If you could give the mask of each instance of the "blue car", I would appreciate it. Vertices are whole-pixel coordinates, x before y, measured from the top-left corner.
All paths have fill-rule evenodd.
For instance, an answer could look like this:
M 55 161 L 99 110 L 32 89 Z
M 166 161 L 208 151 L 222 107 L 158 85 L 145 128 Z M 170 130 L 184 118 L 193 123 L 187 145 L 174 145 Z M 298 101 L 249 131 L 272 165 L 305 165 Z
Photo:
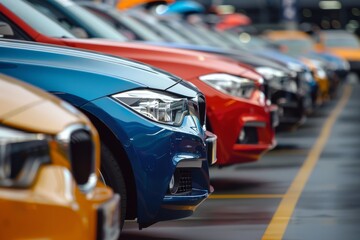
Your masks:
M 209 183 L 208 166 L 215 161 L 215 150 L 216 136 L 206 137 L 210 134 L 204 131 L 205 121 L 205 99 L 203 94 L 195 87 L 173 75 L 152 67 L 128 60 L 101 54 L 20 41 L 0 40 L 0 72 L 17 78 L 44 89 L 70 103 L 88 116 L 99 131 L 101 142 L 101 160 L 100 175 L 103 181 L 121 195 L 122 200 L 121 221 L 123 226 L 124 219 L 137 219 L 140 229 L 159 221 L 181 218 L 191 215 L 196 207 L 213 191 Z

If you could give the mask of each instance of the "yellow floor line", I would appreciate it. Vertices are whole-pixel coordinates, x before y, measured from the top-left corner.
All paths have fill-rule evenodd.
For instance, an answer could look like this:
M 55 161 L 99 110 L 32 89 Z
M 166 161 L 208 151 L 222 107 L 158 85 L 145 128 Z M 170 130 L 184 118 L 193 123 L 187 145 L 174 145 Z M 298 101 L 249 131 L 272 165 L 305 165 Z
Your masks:
M 284 195 L 282 194 L 213 194 L 208 198 L 213 199 L 266 199 L 279 198 L 283 198 Z
M 335 124 L 336 120 L 344 107 L 345 107 L 351 95 L 351 88 L 348 84 L 344 87 L 344 91 L 342 97 L 326 121 L 317 140 L 315 144 L 309 153 L 305 161 L 284 197 L 281 201 L 275 213 L 262 238 L 262 240 L 281 240 L 285 232 L 299 198 L 321 154 L 324 148 L 329 137 L 334 124 Z

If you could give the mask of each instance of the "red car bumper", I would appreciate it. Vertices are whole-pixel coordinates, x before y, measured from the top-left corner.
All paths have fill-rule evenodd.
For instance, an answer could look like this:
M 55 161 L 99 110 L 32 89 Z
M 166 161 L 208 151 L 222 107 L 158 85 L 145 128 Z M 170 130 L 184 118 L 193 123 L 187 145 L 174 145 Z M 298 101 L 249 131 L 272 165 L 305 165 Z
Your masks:
M 243 99 L 232 97 L 227 95 L 227 98 L 207 97 L 207 103 L 208 120 L 210 124 L 210 130 L 214 132 L 218 137 L 218 157 L 217 164 L 221 166 L 254 161 L 260 159 L 262 155 L 271 149 L 276 146 L 275 133 L 274 128 L 278 122 L 277 113 L 277 107 L 268 105 L 265 103 L 260 103 L 255 95 L 252 99 Z M 201 90 L 206 94 L 207 91 Z

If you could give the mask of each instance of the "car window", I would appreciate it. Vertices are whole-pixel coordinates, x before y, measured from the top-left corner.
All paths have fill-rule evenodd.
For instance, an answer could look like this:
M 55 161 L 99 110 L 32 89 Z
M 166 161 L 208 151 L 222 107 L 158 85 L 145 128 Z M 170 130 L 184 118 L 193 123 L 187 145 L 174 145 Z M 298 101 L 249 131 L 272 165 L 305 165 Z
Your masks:
M 65 29 L 60 26 L 49 18 L 40 12 L 35 9 L 27 3 L 21 0 L 1 0 L 1 3 L 34 29 L 42 34 L 52 37 L 56 37 L 75 38 L 72 34 Z
M 128 27 L 129 29 L 133 31 L 138 35 L 145 40 L 150 41 L 162 41 L 164 40 L 148 28 L 139 22 L 135 19 L 129 16 L 118 13 L 116 16 L 116 18 L 125 26 L 123 27 Z
M 347 35 L 343 34 L 345 35 L 333 36 L 327 36 L 325 39 L 325 46 L 330 47 L 345 47 L 356 48 L 360 48 L 360 44 L 358 40 L 354 37 L 350 35 Z
M 303 54 L 309 52 L 313 50 L 313 42 L 309 40 L 305 39 L 297 39 L 285 40 L 286 39 L 282 40 L 274 41 L 276 43 L 285 46 L 287 49 L 287 53 L 292 55 L 296 55 Z
M 95 15 L 84 8 L 73 2 L 68 0 L 56 0 L 55 3 L 43 0 L 26 0 L 41 11 L 50 17 L 55 17 L 54 20 L 69 30 L 76 28 L 80 28 L 87 32 L 88 36 L 94 38 L 104 38 L 125 41 L 128 39 L 111 26 L 100 18 Z M 48 15 L 49 10 L 52 14 Z M 46 9 L 46 13 L 44 9 Z
M 192 32 L 183 24 L 179 21 L 170 21 L 164 20 L 161 22 L 173 30 L 180 34 L 185 38 L 189 39 L 192 43 L 202 45 L 206 45 L 209 43 L 203 39 L 202 36 L 197 35 Z
M 155 17 L 150 16 L 146 18 L 138 17 L 142 15 L 138 14 L 140 15 L 134 15 L 134 17 L 144 25 L 149 28 L 156 32 L 156 33 L 164 39 L 170 42 L 185 43 L 191 43 L 189 40 L 183 37 L 176 32 L 171 29 L 167 26 L 165 26 L 162 22 L 158 21 Z
M 25 33 L 15 24 L 5 16 L 1 13 L 0 14 L 0 22 L 4 22 L 8 24 L 9 24 L 13 31 L 14 35 L 12 36 L 4 36 L 0 35 L 0 38 L 8 39 L 25 40 L 32 40 L 31 37 L 30 37 Z

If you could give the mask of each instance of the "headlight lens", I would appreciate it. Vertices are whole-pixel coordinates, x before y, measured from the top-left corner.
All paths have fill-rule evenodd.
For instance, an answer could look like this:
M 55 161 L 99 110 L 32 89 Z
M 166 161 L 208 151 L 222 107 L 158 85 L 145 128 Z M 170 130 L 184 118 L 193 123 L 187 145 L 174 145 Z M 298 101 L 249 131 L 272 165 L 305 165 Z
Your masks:
M 189 110 L 188 101 L 186 98 L 178 98 L 166 94 L 148 90 L 136 90 L 132 91 L 116 94 L 111 97 L 127 105 L 139 113 L 148 118 L 154 121 L 158 122 L 177 126 L 181 124 L 185 115 L 189 114 Z
M 36 176 L 38 170 L 41 165 L 50 162 L 49 147 L 48 141 L 46 136 L 41 134 L 32 134 L 0 126 L 0 187 L 29 187 L 33 182 Z
M 343 59 L 342 64 L 343 70 L 349 71 L 350 69 L 350 65 L 348 61 L 344 60 Z
M 324 79 L 328 76 L 327 75 L 325 71 L 322 67 L 316 67 L 316 74 L 319 78 Z
M 285 72 L 275 69 L 267 67 L 259 67 L 255 69 L 266 78 L 269 80 L 269 86 L 274 89 L 278 89 L 285 90 L 291 92 L 297 92 L 297 85 L 295 80 L 287 75 Z
M 285 77 L 286 75 L 286 73 L 282 71 L 273 68 L 267 67 L 260 67 L 256 68 L 256 71 L 262 75 L 266 78 L 268 79 Z
M 223 74 L 219 73 L 220 74 L 212 74 L 201 76 L 199 79 L 203 81 L 211 86 L 216 89 L 222 92 L 236 97 L 245 98 L 250 98 L 252 94 L 256 88 L 255 82 L 251 80 L 244 78 L 227 74 Z
M 304 67 L 299 63 L 292 62 L 288 62 L 287 65 L 288 68 L 292 71 L 299 72 L 303 71 Z

